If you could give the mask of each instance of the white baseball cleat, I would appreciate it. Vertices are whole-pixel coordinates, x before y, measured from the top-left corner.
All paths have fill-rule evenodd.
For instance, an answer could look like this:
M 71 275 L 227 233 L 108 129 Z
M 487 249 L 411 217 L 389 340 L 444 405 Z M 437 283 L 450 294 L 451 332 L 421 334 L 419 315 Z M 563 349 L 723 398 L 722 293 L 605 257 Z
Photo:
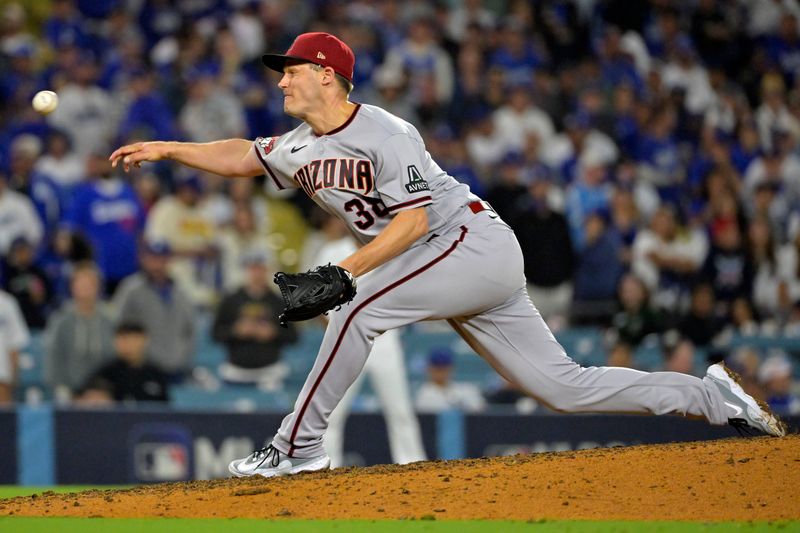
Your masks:
M 267 478 L 272 477 L 296 474 L 302 472 L 316 471 L 330 468 L 330 457 L 326 454 L 311 458 L 298 458 L 290 457 L 276 449 L 271 444 L 254 452 L 246 458 L 235 460 L 229 464 L 229 472 L 237 477 L 245 477 L 259 475 Z
M 724 403 L 729 409 L 728 423 L 741 432 L 745 432 L 749 429 L 754 429 L 772 436 L 784 436 L 786 432 L 786 426 L 778 417 L 774 415 L 766 404 L 757 400 L 745 392 L 739 384 L 740 378 L 736 373 L 728 368 L 721 362 L 708 367 L 707 375 L 719 389 L 724 399 Z

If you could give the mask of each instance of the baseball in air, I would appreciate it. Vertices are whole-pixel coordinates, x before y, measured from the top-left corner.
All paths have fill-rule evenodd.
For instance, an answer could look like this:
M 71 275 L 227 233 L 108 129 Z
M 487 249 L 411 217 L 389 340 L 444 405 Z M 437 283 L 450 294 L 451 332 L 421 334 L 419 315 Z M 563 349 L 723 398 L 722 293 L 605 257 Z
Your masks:
M 37 92 L 32 101 L 33 108 L 38 112 L 42 114 L 48 114 L 55 110 L 58 104 L 58 98 L 57 93 L 47 90 Z

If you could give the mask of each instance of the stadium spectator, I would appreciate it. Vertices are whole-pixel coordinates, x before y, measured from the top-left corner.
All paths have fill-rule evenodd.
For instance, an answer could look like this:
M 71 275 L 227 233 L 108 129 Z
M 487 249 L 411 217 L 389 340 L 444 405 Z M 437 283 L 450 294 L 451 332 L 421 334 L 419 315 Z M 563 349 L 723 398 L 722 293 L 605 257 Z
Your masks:
M 786 132 L 796 141 L 800 136 L 800 122 L 787 107 L 785 99 L 785 84 L 781 76 L 776 73 L 771 73 L 761 78 L 761 105 L 755 110 L 754 117 L 758 131 L 762 149 L 766 152 L 772 151 L 776 148 L 775 137 L 778 132 Z
M 535 106 L 531 99 L 533 88 L 529 83 L 519 82 L 509 87 L 508 104 L 500 108 L 493 113 L 493 119 L 495 123 L 495 129 L 503 136 L 505 146 L 510 150 L 522 153 L 525 147 L 525 141 L 529 134 L 535 135 L 541 145 L 545 145 L 552 141 L 555 131 L 552 120 L 545 112 Z
M 657 312 L 653 310 L 649 303 L 649 294 L 646 286 L 641 279 L 634 274 L 628 273 L 623 276 L 618 286 L 618 297 L 621 310 L 615 314 L 612 320 L 613 331 L 619 341 L 635 347 L 639 345 L 648 335 L 661 332 L 663 325 L 663 320 Z
M 15 299 L 7 293 L 0 289 L 0 406 L 13 403 L 19 362 L 20 351 L 27 346 L 30 338 L 29 332 Z
M 135 138 L 154 140 L 164 140 L 176 138 L 176 128 L 173 114 L 166 101 L 156 89 L 154 73 L 144 68 L 137 68 L 130 73 L 128 84 L 131 100 L 120 123 L 118 134 L 122 139 Z
M 768 356 L 761 365 L 758 371 L 758 378 L 765 390 L 766 401 L 772 410 L 777 414 L 786 416 L 800 413 L 800 400 L 792 389 L 792 363 L 784 353 L 780 352 Z
M 218 305 L 212 331 L 214 340 L 224 345 L 227 351 L 227 360 L 220 368 L 220 375 L 228 382 L 256 384 L 270 390 L 280 389 L 284 378 L 288 375 L 289 369 L 281 359 L 281 350 L 297 339 L 296 330 L 281 328 L 277 325 L 277 317 L 283 308 L 283 299 L 270 289 L 270 271 L 268 265 L 268 255 L 266 251 L 253 248 L 240 254 L 240 267 L 244 272 L 244 284 L 238 289 L 226 294 Z
M 587 151 L 581 157 L 577 163 L 578 178 L 568 188 L 566 194 L 566 215 L 570 226 L 573 246 L 577 252 L 586 246 L 585 221 L 589 214 L 598 210 L 609 210 L 612 193 L 612 188 L 608 181 L 608 169 L 600 156 L 596 152 Z
M 66 192 L 68 196 L 72 193 L 72 189 L 86 178 L 86 165 L 83 157 L 77 154 L 72 150 L 69 138 L 63 131 L 53 129 L 48 136 L 46 143 L 46 151 L 37 160 L 34 168 L 35 172 L 47 176 L 52 179 L 61 190 Z
M 446 348 L 433 349 L 428 358 L 428 380 L 420 386 L 415 397 L 415 405 L 418 411 L 429 413 L 434 413 L 452 410 L 460 410 L 468 412 L 479 412 L 485 408 L 486 402 L 476 384 L 465 382 L 458 382 L 453 380 L 454 358 L 452 351 Z
M 114 307 L 117 311 L 117 323 L 140 322 L 144 327 L 147 334 L 147 360 L 168 374 L 170 381 L 181 382 L 191 370 L 195 337 L 195 309 L 186 294 L 177 282 L 169 276 L 169 264 L 172 254 L 169 245 L 162 241 L 146 241 L 141 251 L 141 271 L 125 279 L 118 288 L 114 296 Z
M 619 281 L 624 271 L 622 260 L 623 244 L 620 236 L 608 228 L 608 213 L 602 210 L 595 210 L 586 217 L 584 225 L 585 242 L 583 247 L 578 254 L 577 267 L 574 276 L 574 297 L 571 317 L 572 323 L 586 323 L 605 324 L 616 309 L 615 298 Z
M 249 253 L 254 252 L 268 255 L 270 249 L 269 240 L 265 232 L 260 231 L 256 223 L 255 216 L 250 206 L 246 204 L 240 204 L 233 214 L 233 222 L 231 226 L 220 231 L 218 244 L 219 244 L 223 286 L 225 290 L 232 291 L 242 286 L 245 279 L 245 272 L 242 268 L 243 261 Z
M 52 180 L 47 176 L 35 171 L 36 162 L 42 151 L 42 144 L 39 138 L 31 134 L 26 133 L 16 137 L 11 144 L 8 180 L 8 185 L 17 192 L 25 195 L 32 201 L 44 230 L 44 238 L 49 237 L 55 229 L 62 215 L 62 203 L 61 192 Z M 38 239 L 34 244 L 38 245 Z
M 750 297 L 754 274 L 754 268 L 742 244 L 741 230 L 735 220 L 722 221 L 711 229 L 711 247 L 703 267 L 702 276 L 713 288 L 718 307 L 725 314 L 729 313 L 732 302 L 738 297 Z
M 724 358 L 725 364 L 740 375 L 740 384 L 745 391 L 756 399 L 760 400 L 764 400 L 764 391 L 759 382 L 758 377 L 758 373 L 761 362 L 761 357 L 759 351 L 752 346 L 742 345 Z
M 426 84 L 430 85 L 435 104 L 442 107 L 447 105 L 452 98 L 455 80 L 452 60 L 436 41 L 437 30 L 434 26 L 434 20 L 432 16 L 423 12 L 418 12 L 408 23 L 406 37 L 402 42 L 388 51 L 384 64 L 393 69 L 414 74 L 409 79 L 412 101 L 420 101 L 422 95 L 427 91 Z
M 138 242 L 144 227 L 145 213 L 132 187 L 125 181 L 113 173 L 106 158 L 97 154 L 92 154 L 87 157 L 87 173 L 91 178 L 75 190 L 73 204 L 65 219 L 66 225 L 70 230 L 82 236 L 90 245 L 96 262 L 102 274 L 105 294 L 111 296 L 121 281 L 136 272 L 138 265 L 137 250 Z
M 617 341 L 611 348 L 606 359 L 606 366 L 629 368 L 635 368 L 634 359 L 634 350 L 632 345 L 624 341 Z
M 67 73 L 69 80 L 65 86 L 59 89 L 59 105 L 48 117 L 48 122 L 68 134 L 76 152 L 81 155 L 88 155 L 94 152 L 107 150 L 110 143 L 117 131 L 118 111 L 110 94 L 96 84 L 98 76 L 98 60 L 94 53 L 85 49 L 80 51 L 80 58 Z
M 384 108 L 407 121 L 420 121 L 408 93 L 406 75 L 403 71 L 385 64 L 374 71 L 373 80 L 374 91 L 365 98 L 367 102 Z
M 699 347 L 707 347 L 722 330 L 725 322 L 717 314 L 715 308 L 714 290 L 712 286 L 706 283 L 699 283 L 692 289 L 690 307 L 688 311 L 678 323 L 677 328 L 680 334 Z
M 52 290 L 48 279 L 44 271 L 34 264 L 35 250 L 32 244 L 23 237 L 18 237 L 12 242 L 9 252 L 2 265 L 2 288 L 16 299 L 28 327 L 37 330 L 44 328 L 51 300 Z
M 696 361 L 696 352 L 694 344 L 688 339 L 682 338 L 673 330 L 665 335 L 662 348 L 664 360 L 664 371 L 668 371 L 689 374 L 694 374 Z
M 757 312 L 765 317 L 775 316 L 782 311 L 786 312 L 789 302 L 785 301 L 781 302 L 777 266 L 777 249 L 773 231 L 768 219 L 763 216 L 753 217 L 750 223 L 747 234 L 747 252 L 754 271 L 754 275 L 751 296 L 754 305 Z
M 209 65 L 201 65 L 196 67 L 188 73 L 186 81 L 188 96 L 188 100 L 181 110 L 178 120 L 181 129 L 189 140 L 197 142 L 207 142 L 220 138 L 220 135 L 227 137 L 242 137 L 245 133 L 246 124 L 243 106 L 231 91 L 217 82 L 218 73 L 215 68 Z
M 185 290 L 193 303 L 200 306 L 209 306 L 215 298 L 215 287 L 217 280 L 217 251 L 215 245 L 217 229 L 212 219 L 201 203 L 203 192 L 203 185 L 200 177 L 196 174 L 187 174 L 177 177 L 174 194 L 163 196 L 153 207 L 148 216 L 145 231 L 145 238 L 151 241 L 159 241 L 167 243 L 175 256 L 170 265 L 170 274 Z
M 795 235 L 788 242 L 779 248 L 777 258 L 777 265 L 779 281 L 779 298 L 782 305 L 800 300 L 800 231 L 796 231 Z
M 115 358 L 98 369 L 85 383 L 75 403 L 88 406 L 108 404 L 115 402 L 129 404 L 140 402 L 168 402 L 168 376 L 159 368 L 145 361 L 148 338 L 145 328 L 140 324 L 133 322 L 122 322 L 115 329 L 113 342 Z
M 661 206 L 651 218 L 649 227 L 638 232 L 633 244 L 633 257 L 631 269 L 646 285 L 651 294 L 652 301 L 656 307 L 672 312 L 677 312 L 682 299 L 689 290 L 689 282 L 697 274 L 706 258 L 708 244 L 705 236 L 697 231 L 682 231 L 678 224 L 674 210 L 666 206 Z
M 114 354 L 112 342 L 114 326 L 111 314 L 101 299 L 101 274 L 96 265 L 90 262 L 83 262 L 75 265 L 70 284 L 71 299 L 50 317 L 45 332 L 45 354 L 44 365 L 45 381 L 53 388 L 55 400 L 66 401 L 73 397 L 97 369 Z
M 524 167 L 524 158 L 517 152 L 508 152 L 498 164 L 497 178 L 487 192 L 486 199 L 503 219 L 508 219 L 516 206 L 526 194 Z
M 550 323 L 554 317 L 566 318 L 573 293 L 572 277 L 575 266 L 575 256 L 573 252 L 568 224 L 563 214 L 553 209 L 550 197 L 551 190 L 555 187 L 546 168 L 540 166 L 528 175 L 529 182 L 526 195 L 515 206 L 513 214 L 506 219 L 515 232 L 523 254 L 529 295 L 544 318 Z M 548 261 L 542 261 L 541 257 L 547 257 Z

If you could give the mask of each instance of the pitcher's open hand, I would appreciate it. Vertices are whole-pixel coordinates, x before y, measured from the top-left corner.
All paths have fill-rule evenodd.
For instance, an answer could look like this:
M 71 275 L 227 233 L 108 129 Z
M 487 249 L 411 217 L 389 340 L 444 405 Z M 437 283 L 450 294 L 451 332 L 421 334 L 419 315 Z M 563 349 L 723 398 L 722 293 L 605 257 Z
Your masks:
M 115 169 L 121 159 L 125 171 L 129 173 L 131 166 L 139 168 L 142 162 L 149 161 L 153 162 L 168 158 L 168 154 L 167 150 L 169 145 L 167 142 L 153 141 L 155 142 L 141 142 L 123 146 L 114 151 L 109 158 Z

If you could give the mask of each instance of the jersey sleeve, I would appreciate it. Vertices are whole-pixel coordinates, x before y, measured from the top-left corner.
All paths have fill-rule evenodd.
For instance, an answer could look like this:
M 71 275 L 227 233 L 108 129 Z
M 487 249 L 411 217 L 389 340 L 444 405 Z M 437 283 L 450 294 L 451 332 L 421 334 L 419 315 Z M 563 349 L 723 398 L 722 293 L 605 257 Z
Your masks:
M 425 165 L 425 151 L 422 142 L 405 133 L 399 133 L 393 135 L 381 144 L 375 159 L 375 186 L 389 212 L 397 212 L 403 210 L 426 206 L 432 203 L 432 196 L 427 182 L 424 177 Z
M 266 174 L 271 180 L 277 189 L 281 190 L 291 188 L 297 188 L 298 184 L 289 176 L 283 174 L 280 170 L 281 166 L 279 158 L 281 152 L 274 149 L 280 144 L 280 137 L 257 137 L 254 142 L 254 146 L 255 152 Z

